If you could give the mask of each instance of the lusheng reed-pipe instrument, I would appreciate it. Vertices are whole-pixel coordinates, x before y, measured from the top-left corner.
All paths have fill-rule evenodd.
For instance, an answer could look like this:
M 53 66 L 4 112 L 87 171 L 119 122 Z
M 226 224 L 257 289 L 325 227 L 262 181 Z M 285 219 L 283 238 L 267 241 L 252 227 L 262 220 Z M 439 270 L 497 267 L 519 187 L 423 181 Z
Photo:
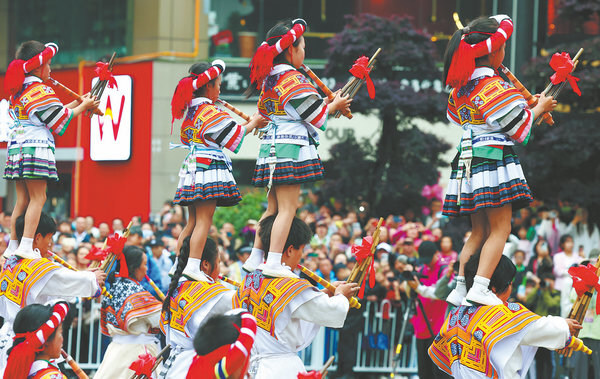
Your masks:
M 582 324 L 586 313 L 588 309 L 592 299 L 595 289 L 591 288 L 582 295 L 578 296 L 571 309 L 567 317 L 568 318 L 576 320 L 581 324 Z M 558 353 L 568 357 L 572 356 L 573 349 L 566 347 L 565 348 L 558 350 L 557 349 Z M 598 259 L 594 265 L 596 272 L 596 276 L 600 275 L 600 259 Z M 579 330 L 576 330 L 573 336 L 577 337 L 579 333 Z M 600 297 L 600 294 L 596 295 Z
M 87 375 L 81 368 L 78 364 L 65 350 L 61 349 L 61 354 L 63 358 L 64 358 L 66 362 L 71 368 L 76 376 L 80 379 L 89 379 Z
M 224 282 L 229 284 L 235 287 L 241 287 L 241 283 L 239 283 L 231 279 L 226 276 L 222 275 L 219 275 L 219 279 Z
M 109 81 L 110 80 L 101 80 L 99 79 L 95 84 L 92 89 L 91 91 L 91 95 L 94 96 L 99 100 L 100 100 L 107 85 Z M 116 56 L 116 52 L 113 52 L 108 64 L 108 71 L 111 72 L 113 67 Z M 89 112 L 87 114 L 90 118 L 92 114 L 93 113 Z
M 69 94 L 73 99 L 78 101 L 80 102 L 82 101 L 81 96 L 55 79 L 51 77 L 49 77 L 49 81 L 54 85 L 60 88 Z M 96 108 L 95 108 L 91 111 L 96 115 L 103 116 L 104 114 L 100 109 Z
M 171 345 L 166 345 L 158 354 L 156 357 L 151 370 L 150 373 L 153 373 L 164 360 L 170 355 Z M 149 377 L 144 374 L 139 374 L 139 375 L 136 373 L 131 376 L 131 379 L 150 379 Z
M 551 96 L 556 100 L 559 94 L 562 90 L 567 82 L 566 79 L 557 86 L 550 82 L 544 91 L 544 95 Z M 572 60 L 573 63 L 573 67 L 570 73 L 574 72 L 579 62 L 579 58 L 583 52 L 584 48 L 580 48 L 576 55 Z M 538 126 L 541 122 L 539 119 L 537 123 Z
M 354 76 L 352 77 L 341 90 L 341 96 L 349 95 L 349 99 L 353 99 L 356 94 L 361 87 L 365 83 L 366 79 L 360 79 Z M 381 52 L 381 48 L 378 48 L 377 50 L 369 60 L 366 68 L 370 71 L 375 66 L 377 56 Z M 341 112 L 337 111 L 334 116 L 336 118 L 340 118 Z
M 304 64 L 302 64 L 301 68 L 315 83 L 323 92 L 331 102 L 335 97 L 335 95 L 321 80 L 309 67 Z M 349 119 L 352 119 L 353 117 L 352 113 L 348 110 L 349 111 L 344 111 L 343 115 Z
M 383 222 L 383 218 L 380 218 L 377 225 L 372 237 L 372 242 L 369 254 L 365 258 L 360 261 L 357 261 L 356 265 L 353 268 L 347 281 L 351 283 L 357 283 L 362 286 L 363 283 L 366 279 L 367 272 L 373 261 L 376 248 L 379 243 L 380 228 L 381 228 Z
M 63 259 L 53 252 L 49 250 L 47 252 L 52 256 L 55 261 L 64 267 L 73 271 L 80 271 L 75 268 L 75 267 L 71 266 L 68 262 L 64 261 Z M 112 296 L 107 290 L 104 286 L 102 286 L 101 291 L 102 295 L 112 298 Z
M 533 96 L 508 68 L 501 64 L 499 67 L 499 69 L 510 81 L 515 87 L 524 97 L 529 107 L 532 108 L 537 104 L 537 98 Z M 549 125 L 553 125 L 554 121 L 551 114 L 548 112 L 541 114 L 541 117 L 538 116 L 539 119 L 544 121 Z
M 148 281 L 150 285 L 155 291 L 160 300 L 163 301 L 165 300 L 165 296 L 164 294 L 151 278 L 147 275 L 145 275 L 146 280 Z
M 307 276 L 321 285 L 329 291 L 334 294 L 337 288 L 328 281 L 322 278 L 311 270 L 304 266 L 299 264 L 297 267 Z M 352 296 L 349 300 L 350 306 L 353 308 L 360 309 L 361 305 L 359 301 L 356 297 Z

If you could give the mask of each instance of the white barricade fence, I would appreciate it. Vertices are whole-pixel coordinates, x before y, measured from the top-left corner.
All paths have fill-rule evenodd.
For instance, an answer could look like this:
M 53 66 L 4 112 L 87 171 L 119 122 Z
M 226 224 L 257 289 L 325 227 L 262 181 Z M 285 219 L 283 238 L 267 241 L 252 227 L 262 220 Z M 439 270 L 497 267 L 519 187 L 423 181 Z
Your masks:
M 398 335 L 402 325 L 402 314 L 389 303 L 384 301 L 380 306 L 373 302 L 367 302 L 363 307 L 363 328 L 358 334 L 356 345 L 356 360 L 353 372 L 392 373 L 395 348 L 402 336 Z M 101 304 L 94 300 L 84 302 L 80 300 L 76 305 L 76 318 L 65 337 L 66 343 L 66 350 L 84 370 L 96 370 L 101 363 L 104 339 L 106 345 L 109 340 L 101 334 L 100 325 L 100 312 Z M 335 329 L 321 328 L 312 344 L 299 354 L 305 365 L 307 370 L 320 370 L 332 354 L 336 356 L 334 363 L 329 370 L 335 372 L 337 365 L 337 355 L 339 332 Z M 396 364 L 395 373 L 408 374 L 417 374 L 417 362 L 416 341 L 414 333 L 409 343 L 405 343 Z

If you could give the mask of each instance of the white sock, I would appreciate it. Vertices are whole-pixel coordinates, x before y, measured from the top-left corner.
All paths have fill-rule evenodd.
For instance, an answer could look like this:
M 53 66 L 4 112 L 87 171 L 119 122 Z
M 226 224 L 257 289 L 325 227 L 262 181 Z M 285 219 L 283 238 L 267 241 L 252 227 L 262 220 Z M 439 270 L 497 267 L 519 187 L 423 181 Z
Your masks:
M 264 251 L 260 249 L 253 247 L 251 251 L 251 253 L 245 264 L 246 265 L 254 269 L 258 266 L 263 263 L 264 259 Z
M 282 264 L 281 257 L 282 259 L 282 253 L 273 252 L 269 252 L 268 255 L 267 259 L 266 266 L 271 267 L 277 268 L 281 266 Z
M 489 288 L 490 279 L 480 276 L 476 275 L 474 278 L 474 285 L 477 285 L 487 289 Z
M 22 237 L 19 245 L 18 248 L 19 251 L 33 251 L 33 240 L 32 238 Z
M 188 258 L 188 260 L 184 270 L 186 272 L 199 275 L 201 272 L 200 267 L 201 263 L 201 259 L 192 258 Z
M 456 288 L 457 290 L 466 292 L 466 281 L 464 276 L 456 276 Z
M 8 253 L 12 253 L 12 252 L 16 251 L 19 245 L 19 241 L 17 240 L 10 240 L 9 244 L 6 249 Z

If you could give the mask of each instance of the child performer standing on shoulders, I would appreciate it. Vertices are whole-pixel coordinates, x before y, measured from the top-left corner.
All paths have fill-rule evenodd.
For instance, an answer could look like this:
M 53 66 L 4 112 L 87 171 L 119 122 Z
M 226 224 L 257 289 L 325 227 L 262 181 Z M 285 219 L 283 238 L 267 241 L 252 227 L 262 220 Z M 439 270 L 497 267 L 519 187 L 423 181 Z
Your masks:
M 234 206 L 241 200 L 241 195 L 232 174 L 231 159 L 222 151 L 225 148 L 237 154 L 246 134 L 258 127 L 264 127 L 268 121 L 256 113 L 246 125 L 237 124 L 229 115 L 214 105 L 220 94 L 221 74 L 225 68 L 225 62 L 216 59 L 212 64 L 204 63 L 196 63 L 189 68 L 190 75 L 180 80 L 171 103 L 173 120 L 182 118 L 187 108 L 187 114 L 181 128 L 180 136 L 183 146 L 190 150 L 179 173 L 180 180 L 175 196 L 174 203 L 188 206 L 189 214 L 188 222 L 178 240 L 177 252 L 186 236 L 191 236 L 189 262 L 182 273 L 195 280 L 202 280 L 203 276 L 199 269 L 206 240 L 216 206 Z
M 526 144 L 529 139 L 533 120 L 556 107 L 556 101 L 541 94 L 535 107 L 530 109 L 518 90 L 498 76 L 497 71 L 505 56 L 505 45 L 513 30 L 513 24 L 509 16 L 500 15 L 487 18 L 477 18 L 466 27 L 455 32 L 448 45 L 445 56 L 444 74 L 446 84 L 453 88 L 448 101 L 447 117 L 450 121 L 462 127 L 464 131 L 458 153 L 452 163 L 452 171 L 442 213 L 449 216 L 470 215 L 472 224 L 472 233 L 460 255 L 460 265 L 456 289 L 446 298 L 449 303 L 458 306 L 465 297 L 468 302 L 485 305 L 497 305 L 502 303 L 488 288 L 490 278 L 501 257 L 504 245 L 510 232 L 512 211 L 526 206 L 533 200 L 519 161 L 512 147 L 515 143 Z M 467 293 L 464 276 L 464 266 L 471 256 L 481 248 L 481 261 L 471 289 Z
M 86 110 L 96 108 L 100 103 L 88 94 L 64 106 L 51 88 L 44 83 L 50 76 L 50 64 L 52 57 L 58 52 L 58 46 L 53 43 L 43 44 L 37 41 L 29 41 L 22 44 L 17 50 L 16 59 L 11 62 L 7 70 L 4 88 L 6 93 L 10 95 L 10 113 L 13 120 L 8 143 L 7 160 L 3 178 L 15 181 L 17 198 L 11 221 L 11 233 L 9 245 L 5 253 L 5 257 L 15 254 L 22 258 L 36 259 L 41 257 L 34 252 L 32 245 L 39 218 L 46 199 L 47 180 L 58 180 L 55 157 L 55 145 L 53 132 L 60 136 L 64 134 L 71 120 Z M 25 213 L 25 228 L 21 243 L 17 242 L 15 224 L 17 217 Z
M 327 98 L 323 99 L 312 84 L 297 69 L 304 63 L 305 51 L 305 41 L 302 36 L 307 26 L 303 19 L 278 22 L 267 34 L 267 40 L 257 50 L 251 62 L 251 93 L 256 88 L 261 90 L 258 106 L 260 113 L 271 121 L 271 126 L 263 138 L 252 182 L 256 186 L 269 188 L 268 206 L 262 218 L 278 213 L 272 231 L 273 238 L 269 246 L 263 246 L 257 232 L 252 253 L 243 266 L 249 273 L 263 263 L 264 249 L 268 248 L 269 254 L 263 273 L 267 275 L 273 275 L 279 272 L 287 274 L 290 270 L 282 270 L 281 257 L 289 229 L 296 212 L 301 183 L 317 181 L 323 178 L 323 167 L 316 150 L 318 139 L 317 128 L 325 131 L 328 114 L 349 108 L 351 100 L 338 94 L 331 102 Z

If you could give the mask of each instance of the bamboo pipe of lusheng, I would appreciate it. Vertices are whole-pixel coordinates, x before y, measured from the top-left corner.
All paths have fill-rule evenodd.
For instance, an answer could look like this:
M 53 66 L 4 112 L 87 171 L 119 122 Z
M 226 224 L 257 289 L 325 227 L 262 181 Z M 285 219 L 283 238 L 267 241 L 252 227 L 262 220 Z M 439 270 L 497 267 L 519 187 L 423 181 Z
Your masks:
M 337 287 L 333 285 L 328 281 L 322 278 L 318 275 L 306 267 L 302 265 L 298 265 L 298 268 L 306 275 L 324 287 L 332 293 L 335 293 Z M 357 309 L 361 309 L 361 305 L 359 301 L 356 297 L 352 296 L 349 300 L 350 306 Z
M 348 94 L 350 99 L 354 98 L 354 97 L 365 81 L 365 79 L 359 79 L 353 76 L 346 84 L 342 89 L 341 94 L 344 95 Z M 377 50 L 369 60 L 367 67 L 370 71 L 374 67 L 377 57 L 381 51 L 381 48 L 378 48 Z M 334 118 L 339 118 L 341 114 L 339 111 L 334 114 Z
M 99 100 L 100 100 L 106 87 L 108 83 L 108 80 L 98 80 L 95 85 L 92 89 L 91 94 L 97 98 Z M 116 56 L 116 52 L 113 52 L 113 53 L 109 61 L 109 64 L 108 69 L 111 73 L 113 67 Z M 93 115 L 89 112 L 86 114 L 90 117 Z
M 78 101 L 80 102 L 82 101 L 81 96 L 69 88 L 64 85 L 53 78 L 49 77 L 50 82 L 54 85 L 62 89 L 70 95 L 73 99 Z M 103 116 L 104 114 L 100 109 L 96 108 L 94 109 L 93 110 L 93 114 L 100 115 L 98 116 Z
M 529 107 L 532 108 L 537 104 L 537 100 L 526 88 L 515 76 L 508 68 L 503 65 L 499 65 L 499 70 L 502 71 L 515 87 L 524 97 Z M 549 112 L 544 113 L 539 118 L 549 125 L 553 125 L 554 123 L 552 116 Z
M 75 268 L 75 267 L 71 266 L 68 262 L 65 261 L 56 254 L 53 252 L 48 250 L 48 253 L 52 256 L 55 261 L 64 267 L 73 271 L 80 271 Z M 104 286 L 101 289 L 102 296 L 103 295 L 112 298 L 112 296 L 107 290 Z
M 78 364 L 65 350 L 61 349 L 61 354 L 62 356 L 69 365 L 73 371 L 76 376 L 80 379 L 89 379 L 87 375 L 81 368 Z
M 379 243 L 379 239 L 380 229 L 383 222 L 383 218 L 380 218 L 373 234 L 373 238 L 371 247 L 371 251 L 370 255 L 359 264 L 355 265 L 348 279 L 348 282 L 356 283 L 360 284 L 364 281 L 367 274 L 367 270 L 370 265 L 374 255 L 376 248 Z
M 226 276 L 222 275 L 219 275 L 219 279 L 224 282 L 229 284 L 235 287 L 240 287 L 241 285 L 241 283 L 239 283 L 231 279 Z
M 335 358 L 335 356 L 331 356 L 327 361 L 324 366 L 321 370 L 320 372 L 321 374 L 321 378 L 324 379 L 326 378 L 328 369 L 331 365 L 333 362 Z
M 163 301 L 165 300 L 165 296 L 164 294 L 151 278 L 147 275 L 145 275 L 146 280 L 148 281 L 150 285 L 155 291 L 160 300 Z
M 251 118 L 251 117 L 246 114 L 242 111 L 232 105 L 224 100 L 220 99 L 217 99 L 217 101 L 232 112 L 237 115 L 243 119 L 247 122 L 249 122 Z M 259 133 L 259 129 L 254 129 L 254 133 L 252 134 L 256 135 Z M 262 132 L 260 136 L 261 138 L 262 136 Z
M 304 64 L 301 67 L 307 74 L 324 93 L 331 102 L 335 97 L 335 95 L 321 80 L 309 67 Z M 342 114 L 349 119 L 353 118 L 352 112 L 348 110 L 346 113 Z

